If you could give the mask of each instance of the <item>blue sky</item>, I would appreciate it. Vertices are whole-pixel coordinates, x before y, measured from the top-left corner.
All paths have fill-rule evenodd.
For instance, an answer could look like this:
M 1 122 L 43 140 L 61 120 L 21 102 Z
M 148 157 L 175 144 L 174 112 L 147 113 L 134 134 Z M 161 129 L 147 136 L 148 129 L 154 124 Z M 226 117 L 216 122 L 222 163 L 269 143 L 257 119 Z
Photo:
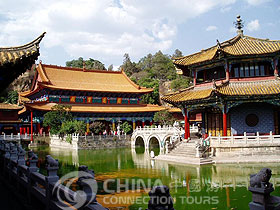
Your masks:
M 181 50 L 185 56 L 215 45 L 217 38 L 221 42 L 236 36 L 236 31 L 233 27 L 233 23 L 236 19 L 236 15 L 240 14 L 244 22 L 244 34 L 259 38 L 268 38 L 274 40 L 280 40 L 280 0 L 274 0 L 43 0 L 0 0 L 0 46 L 15 46 L 27 43 L 46 30 L 47 34 L 41 43 L 41 55 L 39 59 L 44 63 L 64 66 L 66 61 L 80 57 L 97 59 L 104 63 L 107 68 L 112 63 L 116 69 L 122 63 L 124 54 L 128 52 L 132 60 L 136 62 L 149 53 L 154 53 L 160 50 L 164 53 L 171 54 L 177 49 Z

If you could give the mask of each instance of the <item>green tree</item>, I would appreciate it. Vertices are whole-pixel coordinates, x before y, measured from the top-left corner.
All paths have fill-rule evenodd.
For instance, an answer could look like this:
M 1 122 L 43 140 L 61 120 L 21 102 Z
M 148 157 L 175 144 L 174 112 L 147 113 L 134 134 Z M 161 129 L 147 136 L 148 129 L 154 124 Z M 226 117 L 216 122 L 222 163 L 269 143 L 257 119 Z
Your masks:
M 177 75 L 177 78 L 171 82 L 171 89 L 173 89 L 175 91 L 189 87 L 191 79 L 188 77 L 183 76 L 179 75 Z
M 62 123 L 61 128 L 59 132 L 61 134 L 72 134 L 74 133 L 82 135 L 84 134 L 86 130 L 86 126 L 85 122 L 81 121 L 73 120 L 75 121 L 70 120 L 72 121 L 66 121 Z
M 182 52 L 178 49 L 177 48 L 172 56 L 172 58 L 174 58 L 183 57 L 183 56 Z
M 131 62 L 130 58 L 128 53 L 125 53 L 124 56 L 123 65 L 121 67 L 128 76 L 130 76 L 134 73 L 135 73 L 139 72 L 139 68 L 138 70 L 136 63 L 135 62 Z
M 108 68 L 109 71 L 112 71 L 113 69 L 113 64 L 111 64 Z
M 126 121 L 121 124 L 121 129 L 125 132 L 123 133 L 127 134 L 132 132 L 132 126 Z
M 7 96 L 7 100 L 4 102 L 12 104 L 17 104 L 18 100 L 18 92 L 16 91 L 9 91 Z
M 138 85 L 149 88 L 153 88 L 154 89 L 152 93 L 146 94 L 141 97 L 141 101 L 142 103 L 151 104 L 159 104 L 159 80 L 150 78 L 149 77 L 145 77 L 137 81 Z
M 173 117 L 171 113 L 166 110 L 161 110 L 163 111 L 160 111 L 156 113 L 155 114 L 153 119 L 155 123 L 156 122 L 162 125 L 171 125 L 175 122 L 175 118 Z
M 105 124 L 103 122 L 97 121 L 95 121 L 91 124 L 90 124 L 89 128 L 91 132 L 97 135 L 102 134 L 105 129 Z
M 66 64 L 67 67 L 70 67 L 83 68 L 85 62 L 85 68 L 91 70 L 89 69 L 98 70 L 106 70 L 106 69 L 103 63 L 97 60 L 95 60 L 91 58 L 90 58 L 87 60 L 85 60 L 81 57 L 80 56 L 77 60 L 67 61 Z
M 43 126 L 45 127 L 50 126 L 50 130 L 51 134 L 59 134 L 60 132 L 61 127 L 62 123 L 68 121 L 72 121 L 73 118 L 70 112 L 71 110 L 71 106 L 67 105 L 56 105 L 52 107 L 52 111 L 46 112 L 48 113 L 44 114 Z

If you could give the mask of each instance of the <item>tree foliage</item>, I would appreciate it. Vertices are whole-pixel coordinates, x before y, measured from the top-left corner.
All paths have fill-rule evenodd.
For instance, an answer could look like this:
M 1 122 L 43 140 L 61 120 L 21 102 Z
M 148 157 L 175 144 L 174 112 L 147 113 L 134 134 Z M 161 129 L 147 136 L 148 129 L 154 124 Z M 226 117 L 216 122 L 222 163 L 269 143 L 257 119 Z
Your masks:
M 132 126 L 126 121 L 121 124 L 121 129 L 125 132 L 123 133 L 127 134 L 132 132 Z
M 178 75 L 176 79 L 171 82 L 171 89 L 173 89 L 175 91 L 189 87 L 190 83 L 190 78 L 188 77 L 183 76 L 179 75 Z
M 43 126 L 45 127 L 50 126 L 50 130 L 51 134 L 59 134 L 60 132 L 61 127 L 62 123 L 66 122 L 67 121 L 72 121 L 73 119 L 73 118 L 70 112 L 71 110 L 71 106 L 67 105 L 56 105 L 52 107 L 52 111 L 50 111 L 45 114 L 44 115 Z
M 174 58 L 183 57 L 183 56 L 182 52 L 178 49 L 177 48 L 172 56 Z
M 98 121 L 94 121 L 94 122 L 90 124 L 89 128 L 91 132 L 97 135 L 102 134 L 105 129 L 105 124 L 102 122 Z
M 84 134 L 86 130 L 86 126 L 85 122 L 81 121 L 73 120 L 75 121 L 70 120 L 72 121 L 66 121 L 62 123 L 61 128 L 59 132 L 61 134 L 74 134 L 72 133 L 80 134 L 80 135 Z
M 4 102 L 12 104 L 17 104 L 18 100 L 18 92 L 16 91 L 9 91 L 7 97 L 6 101 Z
M 166 110 L 161 110 L 163 111 L 160 111 L 156 113 L 155 114 L 153 119 L 155 123 L 156 122 L 162 125 L 171 125 L 175 122 L 175 118 L 173 117 L 171 113 Z
M 98 70 L 106 70 L 106 69 L 103 63 L 97 60 L 95 60 L 91 58 L 90 58 L 87 60 L 85 60 L 81 57 L 80 56 L 77 60 L 67 61 L 66 64 L 67 67 L 70 67 L 83 68 L 85 62 L 85 68 L 91 70 L 89 69 Z
M 171 59 L 171 56 L 163 54 L 161 51 L 159 51 L 153 55 L 150 53 L 144 57 L 140 59 L 138 63 L 131 62 L 129 55 L 127 54 L 124 55 L 124 61 L 122 67 L 127 75 L 136 83 L 141 86 L 155 89 L 152 93 L 142 96 L 142 103 L 158 104 L 160 103 L 159 96 L 159 85 L 164 82 L 169 81 L 175 81 L 173 85 L 174 89 L 184 87 L 190 84 L 187 80 L 183 81 L 181 78 L 177 79 L 176 71 Z M 176 50 L 174 54 L 178 56 L 182 55 L 181 51 Z
M 138 70 L 136 63 L 135 62 L 131 62 L 129 54 L 125 53 L 124 56 L 123 65 L 121 67 L 128 76 L 130 76 L 134 73 L 135 73 L 139 72 L 139 68 Z

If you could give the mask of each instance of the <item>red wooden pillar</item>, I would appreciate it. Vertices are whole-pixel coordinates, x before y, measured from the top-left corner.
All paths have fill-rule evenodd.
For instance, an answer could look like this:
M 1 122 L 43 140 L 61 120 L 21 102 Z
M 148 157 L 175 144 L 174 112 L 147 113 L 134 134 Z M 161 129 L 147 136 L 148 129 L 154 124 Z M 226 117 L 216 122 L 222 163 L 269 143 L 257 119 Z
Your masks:
M 142 126 L 144 129 L 145 123 L 145 121 L 142 121 Z
M 37 123 L 37 129 L 36 133 L 39 133 L 41 134 L 40 129 L 41 131 L 41 127 L 40 123 L 41 122 Z
M 193 84 L 195 87 L 196 83 L 196 72 L 197 71 L 193 70 Z
M 277 76 L 278 76 L 278 59 L 275 59 L 274 62 L 274 75 Z
M 223 136 L 227 136 L 227 118 L 226 105 L 224 105 L 223 116 Z
M 27 133 L 29 136 L 30 132 L 30 127 L 27 127 Z
M 184 117 L 185 125 L 185 133 L 184 138 L 187 139 L 190 137 L 190 129 L 188 117 L 187 109 L 185 107 L 184 111 L 185 115 Z
M 226 81 L 229 81 L 230 76 L 229 73 L 229 64 L 226 60 L 227 64 L 226 62 Z
M 151 120 L 150 122 L 150 126 L 152 126 L 153 125 L 153 121 Z
M 31 109 L 31 143 L 33 140 L 33 112 Z
M 26 132 L 26 127 L 23 127 L 23 134 L 27 133 Z

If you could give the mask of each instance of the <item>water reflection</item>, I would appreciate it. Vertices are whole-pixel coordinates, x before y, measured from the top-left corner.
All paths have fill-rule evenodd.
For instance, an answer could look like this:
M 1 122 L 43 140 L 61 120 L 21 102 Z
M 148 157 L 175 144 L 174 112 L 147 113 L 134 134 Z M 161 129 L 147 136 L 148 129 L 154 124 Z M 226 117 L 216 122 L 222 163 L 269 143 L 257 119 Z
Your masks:
M 235 164 L 200 166 L 177 164 L 173 164 L 163 161 L 155 160 L 150 158 L 149 152 L 142 148 L 137 148 L 133 150 L 125 148 L 119 149 L 85 150 L 77 151 L 73 150 L 51 149 L 45 148 L 39 150 L 39 156 L 44 157 L 47 153 L 60 160 L 61 167 L 60 170 L 60 175 L 77 169 L 78 165 L 87 165 L 95 171 L 96 177 L 99 184 L 98 201 L 111 209 L 121 206 L 125 209 L 144 209 L 148 207 L 143 201 L 147 195 L 142 185 L 140 191 L 133 191 L 134 184 L 139 180 L 143 180 L 144 185 L 148 185 L 149 181 L 153 184 L 160 180 L 161 183 L 169 186 L 171 194 L 175 200 L 175 208 L 179 210 L 182 209 L 248 209 L 248 204 L 251 199 L 251 195 L 247 188 L 249 184 L 249 175 L 257 172 L 264 167 L 270 167 L 273 173 L 271 181 L 276 188 L 274 195 L 279 195 L 280 179 L 280 171 L 279 164 L 274 163 L 260 164 Z M 128 182 L 128 189 L 123 187 L 119 192 L 109 193 L 104 190 L 104 184 L 107 179 L 119 180 L 121 184 Z M 113 198 L 117 198 L 130 199 L 126 204 L 122 202 L 123 203 L 105 202 Z M 116 180 L 110 184 L 111 189 L 116 189 L 118 184 Z M 135 199 L 140 199 L 139 204 Z

